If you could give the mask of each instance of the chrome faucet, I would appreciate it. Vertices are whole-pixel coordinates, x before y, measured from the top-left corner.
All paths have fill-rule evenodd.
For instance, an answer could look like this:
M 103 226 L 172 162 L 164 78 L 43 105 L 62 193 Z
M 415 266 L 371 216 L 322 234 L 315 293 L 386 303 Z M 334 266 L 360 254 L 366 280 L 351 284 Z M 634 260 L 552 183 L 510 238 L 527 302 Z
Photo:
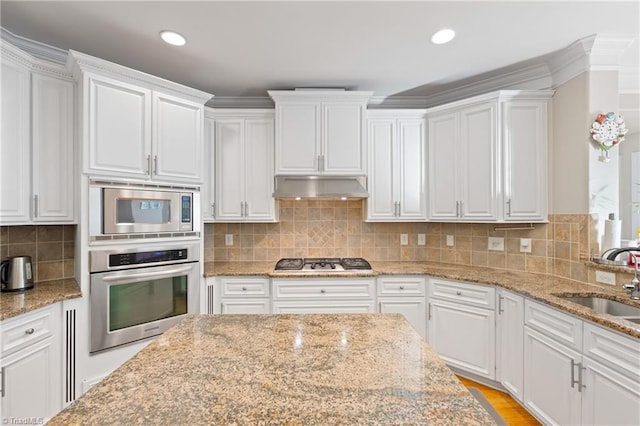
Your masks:
M 631 299 L 640 300 L 640 281 L 638 278 L 638 257 L 629 250 L 628 250 L 630 255 L 633 257 L 634 263 L 634 277 L 629 284 L 624 284 L 623 287 L 625 289 L 629 292 Z

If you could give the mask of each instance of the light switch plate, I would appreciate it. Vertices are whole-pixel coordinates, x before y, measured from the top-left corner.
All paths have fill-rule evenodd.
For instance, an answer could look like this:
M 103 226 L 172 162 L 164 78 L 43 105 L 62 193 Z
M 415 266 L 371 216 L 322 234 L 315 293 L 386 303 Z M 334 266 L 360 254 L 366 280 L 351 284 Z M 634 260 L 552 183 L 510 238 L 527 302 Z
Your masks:
M 520 252 L 523 253 L 531 253 L 532 249 L 531 244 L 531 239 L 529 238 L 521 238 L 520 241 Z
M 426 245 L 426 235 L 424 234 L 418 234 L 417 243 L 417 245 L 422 246 Z
M 408 234 L 404 233 L 400 234 L 400 245 L 408 245 Z
M 493 251 L 504 251 L 504 238 L 500 237 L 489 237 L 488 240 L 488 250 Z
M 228 246 L 233 246 L 234 242 L 233 241 L 233 234 L 225 234 L 225 245 Z
M 616 278 L 615 273 L 611 272 L 596 270 L 595 274 L 595 278 L 597 282 L 610 285 L 615 285 L 616 283 Z
M 453 246 L 454 246 L 454 236 L 452 235 L 446 235 L 446 245 L 450 247 Z

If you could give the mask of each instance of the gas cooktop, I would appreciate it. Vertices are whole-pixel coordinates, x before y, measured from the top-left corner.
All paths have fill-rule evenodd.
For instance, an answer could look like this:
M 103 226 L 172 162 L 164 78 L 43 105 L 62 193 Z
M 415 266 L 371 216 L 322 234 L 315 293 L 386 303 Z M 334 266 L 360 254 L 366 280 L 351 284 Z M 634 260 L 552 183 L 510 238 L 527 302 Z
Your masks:
M 371 271 L 371 266 L 368 261 L 362 258 L 283 258 L 276 262 L 275 271 L 285 272 L 338 272 L 353 271 L 366 272 Z

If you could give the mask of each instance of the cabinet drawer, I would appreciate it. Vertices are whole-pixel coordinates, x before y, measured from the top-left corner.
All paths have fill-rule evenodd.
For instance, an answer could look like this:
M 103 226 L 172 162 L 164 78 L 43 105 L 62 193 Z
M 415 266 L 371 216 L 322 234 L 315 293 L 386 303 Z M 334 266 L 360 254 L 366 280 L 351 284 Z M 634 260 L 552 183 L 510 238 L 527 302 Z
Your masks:
M 582 320 L 561 312 L 557 310 L 529 300 L 525 300 L 525 325 L 531 327 L 577 351 L 582 351 Z
M 4 321 L 2 324 L 2 355 L 3 357 L 18 350 L 22 349 L 34 343 L 42 340 L 52 335 L 57 331 L 53 329 L 56 323 L 53 317 L 55 314 L 53 307 L 48 307 L 34 312 L 19 316 L 19 317 Z
M 411 296 L 422 296 L 425 294 L 426 280 L 425 278 L 411 277 L 386 277 L 377 279 L 377 294 L 381 296 L 383 295 L 388 296 L 392 295 Z
M 373 300 L 353 300 L 335 301 L 337 300 L 317 301 L 289 301 L 273 302 L 273 314 L 344 314 L 375 313 L 375 306 Z
M 220 278 L 219 280 L 221 288 L 221 297 L 269 297 L 269 279 L 265 278 L 252 278 L 248 277 L 246 278 Z
M 600 361 L 607 366 L 636 381 L 640 381 L 640 339 L 636 339 L 620 335 L 589 323 L 584 323 L 584 330 L 583 355 L 587 356 L 595 360 Z
M 443 300 L 453 301 L 467 305 L 489 309 L 494 309 L 495 303 L 495 291 L 494 287 L 483 286 L 479 285 L 436 279 L 430 279 L 429 284 L 429 297 L 437 298 Z
M 374 289 L 374 279 L 352 279 L 339 280 L 296 279 L 290 280 L 273 280 L 274 290 L 274 299 L 309 299 L 313 300 L 332 299 L 373 299 L 375 294 Z

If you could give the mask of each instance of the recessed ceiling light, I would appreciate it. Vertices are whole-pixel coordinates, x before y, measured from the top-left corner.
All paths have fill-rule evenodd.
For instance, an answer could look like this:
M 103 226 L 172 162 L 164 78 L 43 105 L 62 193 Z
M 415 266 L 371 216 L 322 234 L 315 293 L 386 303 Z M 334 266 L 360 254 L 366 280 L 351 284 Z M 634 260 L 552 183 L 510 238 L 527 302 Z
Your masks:
M 455 31 L 454 31 L 450 29 L 442 29 L 434 34 L 431 39 L 432 43 L 437 44 L 443 44 L 448 42 L 452 40 L 455 36 Z
M 173 31 L 165 30 L 160 32 L 160 36 L 162 40 L 171 45 L 180 46 L 185 45 L 186 41 L 185 37 L 178 33 Z

